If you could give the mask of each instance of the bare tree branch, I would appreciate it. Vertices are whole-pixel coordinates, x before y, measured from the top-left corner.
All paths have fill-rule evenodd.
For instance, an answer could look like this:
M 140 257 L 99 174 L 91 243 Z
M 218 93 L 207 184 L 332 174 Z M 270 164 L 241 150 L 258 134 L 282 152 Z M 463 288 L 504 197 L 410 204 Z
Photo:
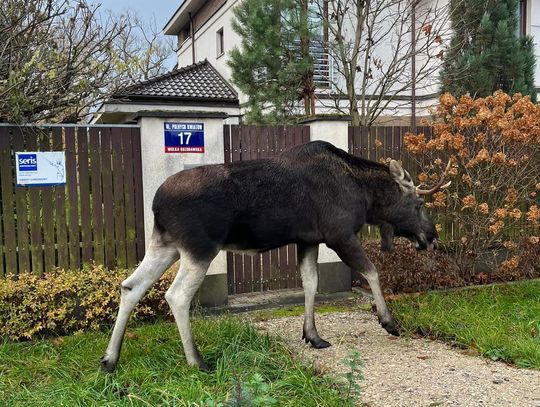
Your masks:
M 158 30 L 143 24 L 135 14 L 116 15 L 102 13 L 98 6 L 89 4 L 84 0 L 3 0 L 0 7 L 0 120 L 22 122 L 56 121 L 61 122 L 74 122 L 83 120 L 98 103 L 129 82 L 148 78 L 165 70 L 164 61 L 172 52 L 172 44 L 160 38 Z

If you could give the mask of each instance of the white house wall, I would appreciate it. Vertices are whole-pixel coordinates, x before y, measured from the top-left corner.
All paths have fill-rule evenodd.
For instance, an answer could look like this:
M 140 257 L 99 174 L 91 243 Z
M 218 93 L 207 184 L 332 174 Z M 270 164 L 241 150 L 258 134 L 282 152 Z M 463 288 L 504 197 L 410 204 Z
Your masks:
M 228 53 L 236 46 L 240 46 L 241 42 L 240 36 L 233 30 L 232 26 L 233 14 L 232 9 L 238 4 L 240 0 L 233 0 L 225 3 L 205 24 L 200 30 L 195 33 L 195 62 L 201 61 L 207 59 L 227 81 L 231 82 L 231 68 L 227 65 Z M 179 67 L 188 65 L 192 63 L 192 54 L 191 37 L 180 46 L 177 52 L 178 63 Z M 224 42 L 224 54 L 217 56 L 217 31 L 223 28 Z M 246 96 L 239 92 L 239 98 L 241 103 L 247 100 Z

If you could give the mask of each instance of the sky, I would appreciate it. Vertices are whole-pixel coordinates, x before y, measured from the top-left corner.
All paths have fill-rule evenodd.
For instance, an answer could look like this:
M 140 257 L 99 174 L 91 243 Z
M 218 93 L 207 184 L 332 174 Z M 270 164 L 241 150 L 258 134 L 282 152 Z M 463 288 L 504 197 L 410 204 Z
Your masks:
M 163 28 L 183 1 L 184 0 L 90 0 L 91 3 L 101 3 L 101 9 L 106 10 L 108 9 L 114 12 L 122 12 L 128 9 L 131 9 L 137 12 L 141 18 L 151 21 L 154 16 L 159 29 Z
M 100 9 L 102 11 L 110 10 L 115 13 L 121 13 L 127 10 L 134 10 L 142 20 L 151 24 L 155 18 L 156 26 L 159 30 L 162 30 L 173 14 L 185 0 L 88 0 L 90 3 L 101 4 Z M 173 52 L 164 65 L 171 70 L 175 65 L 176 61 L 176 57 Z

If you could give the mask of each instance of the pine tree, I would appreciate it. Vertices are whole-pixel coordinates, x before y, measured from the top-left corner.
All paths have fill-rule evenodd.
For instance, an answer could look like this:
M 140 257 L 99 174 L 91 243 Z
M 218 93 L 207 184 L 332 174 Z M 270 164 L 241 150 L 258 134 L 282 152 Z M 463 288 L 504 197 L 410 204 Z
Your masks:
M 248 122 L 265 123 L 285 122 L 295 112 L 300 100 L 304 99 L 306 113 L 312 113 L 310 100 L 313 96 L 312 75 L 313 62 L 305 45 L 310 35 L 306 10 L 307 0 L 299 2 L 292 0 L 244 0 L 234 11 L 233 29 L 242 37 L 241 47 L 232 49 L 228 63 L 232 70 L 232 81 L 248 96 L 247 109 L 247 118 Z
M 450 92 L 456 96 L 468 93 L 474 96 L 484 97 L 499 89 L 511 94 L 519 92 L 525 95 L 530 95 L 532 99 L 536 99 L 534 80 L 535 59 L 532 39 L 529 35 L 518 39 L 517 33 L 518 19 L 517 21 L 518 0 L 451 0 L 452 11 L 451 20 L 453 35 L 441 74 L 442 90 Z

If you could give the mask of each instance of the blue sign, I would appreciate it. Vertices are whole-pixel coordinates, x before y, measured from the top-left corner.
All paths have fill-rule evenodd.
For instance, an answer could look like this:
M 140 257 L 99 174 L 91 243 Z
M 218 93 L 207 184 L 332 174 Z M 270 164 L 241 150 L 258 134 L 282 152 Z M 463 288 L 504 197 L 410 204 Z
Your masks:
M 204 153 L 204 123 L 178 123 L 166 122 L 164 125 L 165 151 L 167 153 Z
M 37 171 L 37 155 L 35 154 L 19 154 L 17 157 L 18 166 L 18 170 L 21 171 Z

